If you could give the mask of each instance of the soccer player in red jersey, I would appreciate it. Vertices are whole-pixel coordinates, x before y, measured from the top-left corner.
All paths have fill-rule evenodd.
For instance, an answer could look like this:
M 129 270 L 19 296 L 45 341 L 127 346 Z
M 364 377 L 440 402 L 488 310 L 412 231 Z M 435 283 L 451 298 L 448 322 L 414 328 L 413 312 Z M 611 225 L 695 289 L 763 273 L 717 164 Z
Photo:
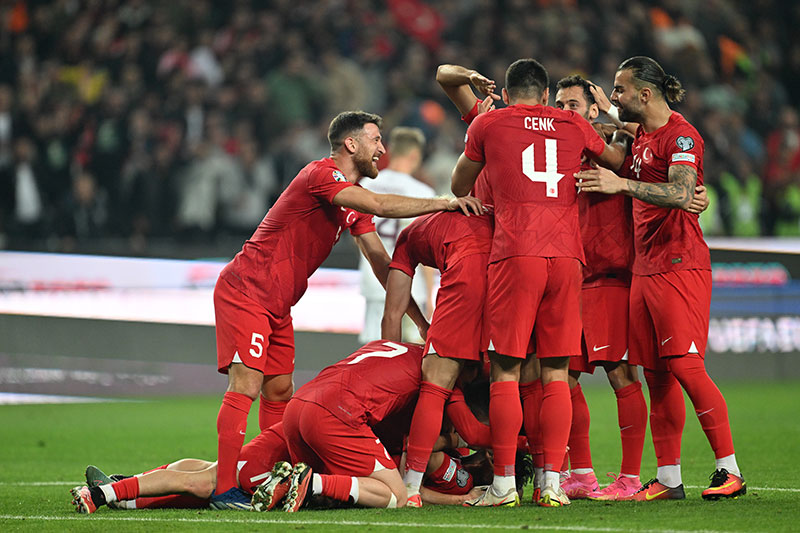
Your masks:
M 422 502 L 419 491 L 430 456 L 441 426 L 445 403 L 450 396 L 465 361 L 480 361 L 481 351 L 485 349 L 486 336 L 484 321 L 487 264 L 491 246 L 492 226 L 490 217 L 465 217 L 458 213 L 436 213 L 418 218 L 400 233 L 391 263 L 386 289 L 387 296 L 382 324 L 382 335 L 384 339 L 399 341 L 401 336 L 401 321 L 404 311 L 408 307 L 415 268 L 420 264 L 438 269 L 441 274 L 441 285 L 437 295 L 435 309 L 427 335 L 422 370 L 422 382 L 409 433 L 405 481 L 409 506 L 421 508 Z
M 259 422 L 262 429 L 280 421 L 285 406 L 293 391 L 294 343 L 290 311 L 306 290 L 308 279 L 329 254 L 344 228 L 349 229 L 380 281 L 385 284 L 390 259 L 376 233 L 370 215 L 405 218 L 443 210 L 481 213 L 480 201 L 474 199 L 420 199 L 388 194 L 375 194 L 355 184 L 360 177 L 377 177 L 376 161 L 386 152 L 380 138 L 380 116 L 359 111 L 341 113 L 331 123 L 328 134 L 332 157 L 309 163 L 291 182 L 242 249 L 222 271 L 214 291 L 218 366 L 219 372 L 228 374 L 228 385 L 217 420 L 218 438 L 218 479 L 211 505 L 217 508 L 234 508 L 247 498 L 236 485 L 236 461 L 244 439 L 248 412 L 253 401 L 261 394 Z M 409 310 L 418 326 L 428 325 L 414 303 Z
M 633 249 L 631 222 L 631 200 L 623 196 L 611 196 L 594 193 L 580 193 L 577 198 L 582 242 L 586 260 L 581 293 L 583 334 L 582 353 L 570 359 L 569 381 L 572 404 L 572 423 L 570 431 L 568 456 L 571 469 L 570 475 L 561 484 L 570 499 L 586 498 L 591 492 L 596 499 L 615 499 L 619 496 L 633 494 L 641 487 L 639 472 L 647 422 L 647 408 L 636 368 L 628 363 L 628 305 Z M 617 398 L 619 423 L 623 448 L 621 473 L 610 486 L 600 493 L 592 465 L 589 441 L 589 410 L 579 382 L 581 372 L 592 373 L 595 365 L 602 365 Z M 555 99 L 556 108 L 572 110 L 593 123 L 600 111 L 588 81 L 575 75 L 559 80 Z M 581 169 L 591 169 L 590 161 L 584 159 Z
M 387 437 L 378 438 L 379 434 L 402 434 L 406 428 L 420 389 L 423 348 L 418 345 L 381 340 L 369 343 L 345 359 L 323 370 L 319 375 L 296 392 L 286 409 L 283 426 L 292 460 L 303 462 L 316 472 L 325 472 L 327 476 L 313 477 L 307 493 L 328 495 L 333 498 L 372 507 L 403 507 L 406 503 L 406 489 L 395 462 L 384 444 Z
M 567 381 L 569 357 L 580 353 L 581 334 L 580 309 L 581 264 L 584 257 L 579 231 L 574 176 L 579 169 L 583 152 L 617 169 L 625 158 L 621 151 L 608 147 L 587 121 L 574 112 L 547 107 L 549 78 L 543 66 L 533 59 L 520 59 L 508 68 L 502 96 L 509 107 L 477 116 L 468 129 L 466 146 L 452 174 L 452 192 L 458 196 L 467 196 L 484 165 L 493 196 L 495 223 L 488 275 L 487 315 L 489 322 L 491 368 L 490 419 L 494 456 L 494 481 L 478 505 L 514 505 L 516 497 L 513 481 L 515 444 L 523 416 L 519 390 L 520 368 L 528 353 L 533 338 L 542 370 L 543 395 L 540 412 L 545 475 L 545 485 L 538 504 L 555 508 L 570 503 L 559 484 L 559 470 L 566 450 L 572 409 Z
M 678 113 L 671 110 L 668 103 L 682 100 L 685 92 L 675 77 L 667 75 L 655 60 L 637 55 L 623 62 L 616 73 L 611 101 L 617 106 L 621 120 L 640 123 L 633 145 L 632 179 L 624 179 L 605 169 L 583 171 L 577 176 L 583 180 L 579 185 L 583 191 L 633 196 L 633 217 L 635 255 L 631 287 L 629 332 L 630 362 L 644 367 L 651 398 L 651 427 L 658 464 L 657 476 L 630 498 L 642 501 L 661 499 L 681 499 L 685 497 L 680 472 L 680 447 L 685 415 L 681 386 L 687 392 L 716 457 L 716 469 L 711 478 L 711 486 L 701 494 L 706 499 L 738 496 L 746 492 L 746 486 L 736 461 L 725 399 L 706 372 L 703 359 L 707 341 L 712 282 L 709 251 L 695 215 L 684 211 L 692 200 L 695 185 L 703 183 L 703 140 L 695 129 Z

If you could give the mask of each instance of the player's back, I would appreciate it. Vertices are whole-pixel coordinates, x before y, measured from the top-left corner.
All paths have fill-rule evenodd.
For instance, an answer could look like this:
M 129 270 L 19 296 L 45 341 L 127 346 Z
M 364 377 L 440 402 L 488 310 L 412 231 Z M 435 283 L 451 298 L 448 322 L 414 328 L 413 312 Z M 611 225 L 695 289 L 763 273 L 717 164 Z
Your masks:
M 485 162 L 484 168 L 492 191 L 495 213 L 495 231 L 492 252 L 492 261 L 520 255 L 548 257 L 572 257 L 584 260 L 579 234 L 574 175 L 580 167 L 582 153 L 587 150 L 590 155 L 602 153 L 605 144 L 587 122 L 574 112 L 537 105 L 516 104 L 478 116 L 469 128 L 465 153 L 472 160 Z
M 401 233 L 392 265 L 402 262 L 409 266 L 420 264 L 435 268 L 443 272 L 462 258 L 473 254 L 490 253 L 493 227 L 491 216 L 465 216 L 459 212 L 439 212 L 418 217 Z
M 315 403 L 325 408 L 345 423 L 356 425 L 364 423 L 374 426 L 389 415 L 407 407 L 416 401 L 421 381 L 421 363 L 424 349 L 419 345 L 379 340 L 370 342 L 343 360 L 322 370 L 318 376 L 298 390 L 292 398 Z

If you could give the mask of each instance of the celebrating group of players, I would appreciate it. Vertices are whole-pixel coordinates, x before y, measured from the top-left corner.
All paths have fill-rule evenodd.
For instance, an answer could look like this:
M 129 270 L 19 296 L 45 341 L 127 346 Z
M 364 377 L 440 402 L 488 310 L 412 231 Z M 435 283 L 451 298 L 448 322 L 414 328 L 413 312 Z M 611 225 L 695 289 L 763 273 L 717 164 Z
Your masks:
M 564 507 L 573 498 L 644 501 L 685 498 L 680 471 L 681 436 L 686 417 L 682 389 L 688 393 L 717 461 L 705 499 L 738 496 L 747 490 L 736 462 L 725 401 L 704 368 L 711 290 L 710 257 L 696 218 L 707 204 L 703 191 L 703 142 L 696 130 L 668 106 L 684 96 L 679 82 L 648 57 L 632 57 L 619 65 L 610 101 L 599 87 L 575 75 L 557 82 L 556 107 L 548 107 L 549 79 L 545 68 L 533 59 L 519 59 L 508 68 L 501 96 L 494 94 L 495 83 L 474 71 L 454 65 L 441 65 L 436 78 L 469 125 L 465 149 L 452 173 L 452 198 L 417 198 L 372 192 L 356 182 L 379 175 L 376 163 L 384 153 L 379 116 L 359 111 L 341 113 L 329 125 L 330 157 L 308 164 L 293 180 L 236 257 L 223 269 L 214 292 L 219 371 L 228 375 L 229 385 L 218 414 L 218 461 L 181 460 L 137 476 L 110 478 L 94 467 L 87 468 L 87 485 L 71 490 L 78 512 L 91 513 L 104 504 L 125 508 L 178 506 L 295 511 L 315 497 L 372 507 L 420 507 L 425 502 L 488 506 L 518 506 L 521 481 L 520 452 L 531 452 L 535 474 L 533 501 L 544 507 Z M 380 339 L 369 343 L 294 392 L 292 378 L 295 354 L 290 310 L 307 289 L 307 280 L 328 255 L 346 227 L 387 292 Z M 622 449 L 622 467 L 609 486 L 600 488 L 592 468 L 588 437 L 589 413 L 577 377 L 602 365 L 617 398 Z M 412 278 L 419 263 L 440 270 L 441 282 L 430 327 L 411 295 Z M 648 413 L 636 367 L 642 365 L 650 394 L 650 421 L 658 467 L 656 477 L 643 485 L 638 481 Z M 374 229 L 373 217 L 417 218 L 401 232 L 391 259 Z M 248 412 L 258 396 L 261 434 L 243 447 Z M 417 325 L 426 345 L 402 343 L 401 319 L 406 313 Z M 616 126 L 591 124 L 603 111 Z M 492 450 L 470 456 L 467 448 Z M 493 108 L 500 97 L 507 107 Z

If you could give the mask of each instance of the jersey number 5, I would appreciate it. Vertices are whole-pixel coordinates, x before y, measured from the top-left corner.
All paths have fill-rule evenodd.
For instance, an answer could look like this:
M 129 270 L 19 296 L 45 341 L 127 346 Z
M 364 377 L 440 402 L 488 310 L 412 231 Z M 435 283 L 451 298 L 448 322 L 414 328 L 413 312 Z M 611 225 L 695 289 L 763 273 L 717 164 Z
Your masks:
M 404 354 L 408 352 L 408 348 L 390 341 L 387 341 L 382 344 L 392 350 L 388 351 L 377 351 L 364 353 L 357 356 L 347 363 L 349 365 L 359 363 L 365 359 L 373 357 L 388 358 L 393 358 Z
M 558 184 L 565 174 L 558 173 L 557 150 L 557 139 L 545 139 L 545 171 L 539 171 L 535 170 L 534 159 L 534 144 L 530 144 L 522 153 L 522 171 L 532 182 L 541 182 L 545 183 L 547 197 L 558 198 Z

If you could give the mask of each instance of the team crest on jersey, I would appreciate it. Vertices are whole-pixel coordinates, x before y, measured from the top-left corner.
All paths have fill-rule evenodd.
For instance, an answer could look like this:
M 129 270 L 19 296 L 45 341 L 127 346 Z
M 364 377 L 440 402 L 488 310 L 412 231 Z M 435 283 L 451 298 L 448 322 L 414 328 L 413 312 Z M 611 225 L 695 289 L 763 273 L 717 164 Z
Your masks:
M 343 182 L 347 181 L 346 178 L 342 172 L 338 170 L 333 170 L 332 175 L 335 181 L 339 182 Z
M 692 149 L 695 145 L 694 141 L 691 137 L 685 136 L 679 136 L 676 140 L 677 146 L 683 151 L 687 151 Z

